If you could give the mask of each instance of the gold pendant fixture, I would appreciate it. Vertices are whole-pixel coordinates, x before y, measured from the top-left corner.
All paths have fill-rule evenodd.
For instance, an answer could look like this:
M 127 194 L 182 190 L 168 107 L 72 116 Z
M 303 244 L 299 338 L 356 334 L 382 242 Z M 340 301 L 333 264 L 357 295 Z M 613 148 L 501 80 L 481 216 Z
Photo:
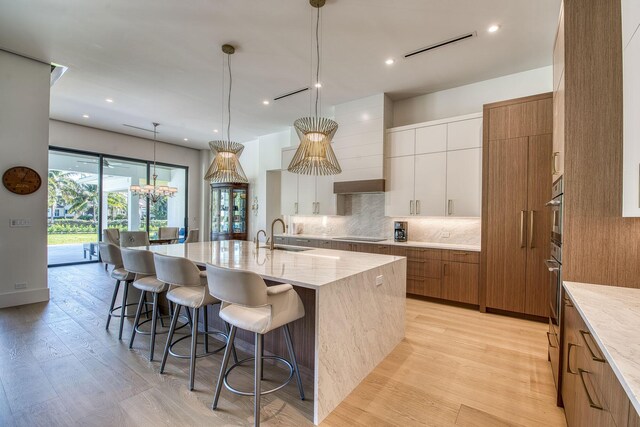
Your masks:
M 338 128 L 338 124 L 333 120 L 318 116 L 319 91 L 321 86 L 319 77 L 320 65 L 319 23 L 320 19 L 320 8 L 325 5 L 325 0 L 309 0 L 311 6 L 317 9 L 315 34 L 316 44 L 316 80 L 313 85 L 316 91 L 315 104 L 315 116 L 298 119 L 293 123 L 301 143 L 288 167 L 288 171 L 299 174 L 314 175 L 336 175 L 342 172 L 341 168 L 331 145 L 332 140 Z
M 239 158 L 244 148 L 242 144 L 231 141 L 230 136 L 231 110 L 230 106 L 231 100 L 232 78 L 230 60 L 230 56 L 235 52 L 235 48 L 230 45 L 226 44 L 222 46 L 222 50 L 227 56 L 227 60 L 229 76 L 229 91 L 227 103 L 228 122 L 227 127 L 227 139 L 218 140 L 209 142 L 209 146 L 215 157 L 214 158 L 204 177 L 205 180 L 214 183 L 248 183 L 248 180 L 240 163 Z

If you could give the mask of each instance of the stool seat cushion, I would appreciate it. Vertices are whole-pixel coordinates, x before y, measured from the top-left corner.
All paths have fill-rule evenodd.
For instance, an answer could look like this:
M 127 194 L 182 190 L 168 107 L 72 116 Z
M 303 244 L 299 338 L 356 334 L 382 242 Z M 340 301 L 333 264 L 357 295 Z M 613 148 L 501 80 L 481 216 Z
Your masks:
M 220 318 L 230 324 L 242 329 L 255 333 L 264 334 L 301 318 L 305 315 L 304 307 L 299 296 L 292 286 L 287 284 L 283 284 L 267 288 L 267 305 L 259 307 L 247 307 L 237 304 L 223 303 L 220 312 Z
M 177 304 L 193 308 L 199 308 L 206 305 L 219 303 L 220 301 L 216 298 L 210 295 L 206 286 L 173 286 L 167 294 L 167 299 Z
M 147 276 L 137 279 L 133 284 L 134 287 L 143 291 L 155 293 L 160 293 L 165 291 L 168 289 L 168 285 L 158 280 L 155 275 L 150 275 L 152 276 Z
M 135 279 L 135 274 L 129 272 L 123 268 L 116 268 L 111 272 L 111 277 L 117 280 L 124 281 L 131 281 Z

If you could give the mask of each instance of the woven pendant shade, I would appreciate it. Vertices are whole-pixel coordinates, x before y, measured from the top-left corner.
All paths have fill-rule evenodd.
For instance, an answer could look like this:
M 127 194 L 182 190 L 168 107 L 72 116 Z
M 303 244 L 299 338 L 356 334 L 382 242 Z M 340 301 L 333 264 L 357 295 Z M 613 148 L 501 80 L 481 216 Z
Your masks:
M 234 142 L 218 140 L 209 142 L 210 149 L 216 155 L 210 166 L 206 174 L 204 179 L 213 183 L 248 183 L 248 180 L 240 163 L 239 158 L 244 148 L 242 144 Z
M 338 124 L 334 121 L 323 117 L 305 117 L 295 120 L 294 126 L 300 140 L 300 144 L 288 168 L 288 171 L 299 174 L 314 175 L 336 175 L 342 172 L 339 164 L 331 145 L 331 142 L 338 128 Z

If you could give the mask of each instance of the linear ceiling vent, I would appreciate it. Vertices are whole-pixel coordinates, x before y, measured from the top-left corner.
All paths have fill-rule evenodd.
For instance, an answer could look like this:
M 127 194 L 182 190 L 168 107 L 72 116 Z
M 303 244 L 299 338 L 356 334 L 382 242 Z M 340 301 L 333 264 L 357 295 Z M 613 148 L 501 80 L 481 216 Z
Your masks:
M 154 133 L 154 130 L 152 129 L 144 128 L 136 126 L 129 124 L 123 124 L 123 126 L 124 126 L 135 129 L 140 130 L 147 132 Z M 160 132 L 155 132 L 158 134 L 160 134 Z
M 283 94 L 278 96 L 274 98 L 274 101 L 276 101 L 307 91 L 311 88 L 308 87 L 303 88 L 299 89 Z
M 50 83 L 50 87 L 52 87 L 62 76 L 68 69 L 68 67 L 53 63 L 51 63 Z
M 430 45 L 405 54 L 404 57 L 407 58 L 430 51 L 437 49 L 456 43 L 476 37 L 477 33 L 475 31 L 473 32 L 462 35 Z

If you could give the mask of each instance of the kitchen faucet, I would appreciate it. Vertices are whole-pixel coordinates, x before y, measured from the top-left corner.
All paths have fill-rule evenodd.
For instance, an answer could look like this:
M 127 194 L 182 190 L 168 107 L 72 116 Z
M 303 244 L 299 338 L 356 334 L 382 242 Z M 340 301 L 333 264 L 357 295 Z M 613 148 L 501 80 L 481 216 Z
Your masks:
M 270 248 L 272 250 L 276 249 L 275 248 L 274 229 L 276 222 L 280 222 L 282 225 L 283 229 L 283 233 L 286 232 L 286 226 L 284 222 L 281 218 L 277 218 L 272 221 L 271 226 Z
M 257 232 L 255 239 L 256 247 L 256 251 L 257 249 L 258 251 L 260 242 L 259 241 L 260 233 L 263 233 L 266 239 L 268 237 L 265 230 L 261 229 Z

